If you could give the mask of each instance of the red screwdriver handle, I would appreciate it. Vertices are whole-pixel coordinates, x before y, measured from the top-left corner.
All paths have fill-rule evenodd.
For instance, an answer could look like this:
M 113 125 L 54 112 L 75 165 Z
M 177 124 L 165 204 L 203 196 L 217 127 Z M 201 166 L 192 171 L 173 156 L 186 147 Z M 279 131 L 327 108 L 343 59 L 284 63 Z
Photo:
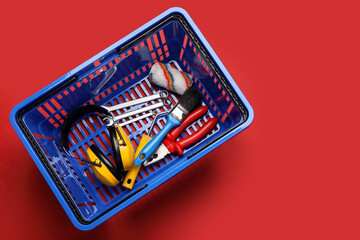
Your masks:
M 173 143 L 173 146 L 177 153 L 181 156 L 183 155 L 183 149 L 197 142 L 205 136 L 214 128 L 217 123 L 217 118 L 212 118 L 204 124 L 201 128 L 196 131 L 191 135 L 185 138 Z
M 166 140 L 167 139 L 170 141 L 175 141 L 176 139 L 185 128 L 193 122 L 198 119 L 204 115 L 205 115 L 208 110 L 208 107 L 206 106 L 201 106 L 189 114 L 183 121 L 179 127 L 177 127 L 169 132 L 166 136 Z

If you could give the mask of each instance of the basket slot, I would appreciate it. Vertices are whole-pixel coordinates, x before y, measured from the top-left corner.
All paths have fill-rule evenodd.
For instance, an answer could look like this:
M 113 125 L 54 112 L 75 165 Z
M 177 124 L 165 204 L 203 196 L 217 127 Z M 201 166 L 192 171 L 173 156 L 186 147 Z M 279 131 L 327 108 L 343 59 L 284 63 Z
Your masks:
M 32 133 L 37 139 L 42 149 L 54 150 L 58 152 L 58 157 L 50 157 L 48 152 L 44 151 L 44 152 L 48 159 L 51 166 L 56 174 L 57 174 L 70 195 L 78 207 L 84 207 L 79 209 L 82 214 L 87 217 L 91 217 L 91 212 L 86 205 L 85 202 L 91 201 L 92 198 L 86 188 L 72 164 L 67 160 L 65 155 L 59 150 L 59 146 L 55 143 L 55 139 L 49 136 L 45 136 L 45 138 L 41 135 L 36 133 Z M 79 189 L 82 189 L 83 195 L 79 195 Z
M 106 198 L 104 193 L 103 192 L 100 188 L 101 187 L 97 187 L 96 189 L 103 202 L 103 203 L 107 203 L 108 202 L 107 198 Z

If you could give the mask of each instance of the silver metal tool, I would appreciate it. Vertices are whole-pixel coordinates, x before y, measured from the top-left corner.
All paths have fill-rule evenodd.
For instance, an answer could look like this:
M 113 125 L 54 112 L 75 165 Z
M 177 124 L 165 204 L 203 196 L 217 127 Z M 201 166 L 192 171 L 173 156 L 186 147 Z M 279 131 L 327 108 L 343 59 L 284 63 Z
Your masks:
M 188 88 L 185 92 L 181 97 L 178 102 L 167 116 L 167 121 L 163 128 L 158 132 L 154 138 L 147 143 L 137 156 L 134 162 L 135 166 L 139 166 L 153 154 L 160 145 L 167 134 L 171 129 L 180 125 L 187 115 L 194 110 L 195 107 L 201 103 L 202 98 L 202 94 L 199 92 L 193 87 Z
M 149 129 L 148 134 L 150 137 L 151 135 L 151 133 L 156 122 L 161 115 L 165 115 L 169 113 L 171 111 L 165 111 L 163 112 L 157 113 L 155 112 L 156 115 L 155 116 Z
M 142 115 L 136 118 L 134 118 L 130 120 L 123 123 L 117 124 L 121 127 L 143 119 L 149 117 L 153 116 L 157 113 L 155 112 L 150 112 L 150 113 Z
M 142 164 L 145 166 L 147 166 L 154 163 L 159 161 L 163 159 L 166 155 L 170 154 L 170 152 L 167 147 L 163 144 L 161 144 L 157 149 L 153 155 Z
M 161 98 L 164 103 L 164 105 L 167 100 L 168 102 L 167 98 L 169 95 L 169 93 L 168 92 L 164 90 L 150 96 L 145 97 L 137 99 L 122 103 L 112 106 L 100 106 L 102 107 L 106 109 L 106 110 L 110 112 L 128 107 L 134 106 L 139 104 L 144 103 Z
M 128 117 L 142 113 L 158 108 L 171 105 L 171 101 L 169 98 L 165 98 L 164 101 L 154 104 L 129 112 L 122 114 L 118 116 L 113 117 L 105 116 L 103 119 L 103 120 L 108 122 L 107 126 L 110 126 L 114 124 L 114 122 L 115 122 Z

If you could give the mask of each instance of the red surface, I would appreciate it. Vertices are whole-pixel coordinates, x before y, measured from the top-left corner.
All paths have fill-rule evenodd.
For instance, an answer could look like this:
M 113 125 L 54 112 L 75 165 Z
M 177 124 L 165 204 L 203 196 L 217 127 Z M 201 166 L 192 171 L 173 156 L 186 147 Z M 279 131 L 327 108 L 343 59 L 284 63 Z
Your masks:
M 9 1 L 1 3 L 1 86 L 0 191 L 0 239 L 120 239 L 142 239 L 152 237 L 158 239 L 360 239 L 359 186 L 359 86 L 359 7 L 354 2 L 344 1 L 187 1 L 177 4 L 166 1 L 96 1 Z M 227 142 L 174 178 L 91 232 L 82 232 L 73 227 L 9 123 L 8 116 L 12 107 L 173 5 L 184 7 L 192 17 L 240 87 L 255 110 L 255 120 L 249 129 Z

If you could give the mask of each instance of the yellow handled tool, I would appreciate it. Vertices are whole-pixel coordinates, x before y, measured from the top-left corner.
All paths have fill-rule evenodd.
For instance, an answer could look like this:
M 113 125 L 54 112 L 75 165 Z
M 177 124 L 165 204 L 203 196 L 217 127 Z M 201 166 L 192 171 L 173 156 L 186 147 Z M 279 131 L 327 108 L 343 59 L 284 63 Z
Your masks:
M 127 188 L 130 189 L 132 189 L 139 171 L 142 165 L 136 166 L 133 163 L 131 168 L 127 173 L 122 185 Z M 143 147 L 153 138 L 149 136 L 145 134 L 144 134 L 141 139 L 135 154 L 135 158 L 136 158 L 143 148 Z
M 169 113 L 165 111 L 166 112 L 161 112 L 157 114 L 156 115 L 149 129 L 148 134 L 144 134 L 141 139 L 135 154 L 135 159 L 138 155 L 147 144 L 151 140 L 152 140 L 151 134 L 154 126 L 159 116 Z M 130 189 L 132 189 L 139 171 L 142 165 L 141 163 L 139 166 L 135 166 L 133 162 L 131 169 L 127 172 L 127 173 L 122 185 L 127 188 Z

